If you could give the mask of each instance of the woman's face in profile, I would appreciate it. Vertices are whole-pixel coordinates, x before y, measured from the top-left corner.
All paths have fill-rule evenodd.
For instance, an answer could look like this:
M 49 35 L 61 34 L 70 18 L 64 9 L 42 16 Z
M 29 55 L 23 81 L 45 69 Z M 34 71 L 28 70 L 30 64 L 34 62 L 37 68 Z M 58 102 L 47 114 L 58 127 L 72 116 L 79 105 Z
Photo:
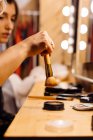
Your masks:
M 16 11 L 14 3 L 9 4 L 8 2 L 4 11 L 0 16 L 0 43 L 7 43 L 12 32 L 14 28 L 16 19 Z

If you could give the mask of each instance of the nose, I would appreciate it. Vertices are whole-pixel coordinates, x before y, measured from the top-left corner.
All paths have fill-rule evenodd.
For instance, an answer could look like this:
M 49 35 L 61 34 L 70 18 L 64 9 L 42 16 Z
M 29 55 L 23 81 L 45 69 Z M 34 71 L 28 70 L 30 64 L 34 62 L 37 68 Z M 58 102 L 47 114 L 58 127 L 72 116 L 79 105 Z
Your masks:
M 13 30 L 14 25 L 11 20 L 7 20 L 6 25 L 7 26 L 5 26 L 7 30 Z

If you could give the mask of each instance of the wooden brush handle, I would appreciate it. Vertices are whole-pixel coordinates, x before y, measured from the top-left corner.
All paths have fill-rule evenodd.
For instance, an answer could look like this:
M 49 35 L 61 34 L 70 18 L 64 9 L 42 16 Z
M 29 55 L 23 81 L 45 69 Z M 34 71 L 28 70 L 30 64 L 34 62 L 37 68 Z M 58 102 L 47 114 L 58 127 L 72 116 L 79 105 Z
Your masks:
M 55 96 L 28 96 L 29 100 L 31 98 L 32 99 L 36 99 L 49 100 L 65 100 L 72 101 L 74 99 L 71 97 L 67 97 Z
M 49 54 L 48 54 L 44 56 L 45 66 L 46 76 L 47 78 L 53 76 L 53 71 L 52 70 L 50 58 Z
M 44 58 L 45 64 L 51 64 L 50 59 L 50 58 L 49 54 L 45 55 Z

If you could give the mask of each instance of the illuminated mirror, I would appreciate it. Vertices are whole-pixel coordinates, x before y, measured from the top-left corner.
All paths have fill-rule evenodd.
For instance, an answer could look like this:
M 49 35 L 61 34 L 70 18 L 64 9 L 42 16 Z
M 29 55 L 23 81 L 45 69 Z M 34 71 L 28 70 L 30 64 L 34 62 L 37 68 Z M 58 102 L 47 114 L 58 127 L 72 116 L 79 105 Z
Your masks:
M 73 59 L 74 57 L 72 64 L 73 64 L 72 67 L 72 71 L 76 77 L 82 80 L 87 81 L 93 83 L 93 0 L 79 0 L 78 7 L 79 5 L 78 9 L 78 13 L 77 26 L 77 32 L 76 36 L 77 34 L 76 41 L 76 50 L 73 55 Z

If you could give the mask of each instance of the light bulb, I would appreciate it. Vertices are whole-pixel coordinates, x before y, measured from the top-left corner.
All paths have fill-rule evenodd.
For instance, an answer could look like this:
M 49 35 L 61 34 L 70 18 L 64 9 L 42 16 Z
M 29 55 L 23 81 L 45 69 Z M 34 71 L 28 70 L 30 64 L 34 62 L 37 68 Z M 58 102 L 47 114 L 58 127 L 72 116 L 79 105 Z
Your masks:
M 70 14 L 70 7 L 69 6 L 65 6 L 62 10 L 63 15 L 65 16 L 69 16 Z
M 81 10 L 81 17 L 85 17 L 88 16 L 89 11 L 88 10 L 86 7 L 83 7 Z
M 68 42 L 69 41 L 65 40 L 61 42 L 61 48 L 65 50 L 69 49 L 68 48 Z
M 65 33 L 68 33 L 69 31 L 69 24 L 68 23 L 64 23 L 61 27 L 61 31 Z
M 73 52 L 73 46 L 69 46 L 67 52 L 70 54 L 74 53 Z
M 88 30 L 87 25 L 83 24 L 80 26 L 80 32 L 81 34 L 85 34 Z
M 81 50 L 85 50 L 86 48 L 86 42 L 84 41 L 80 41 L 79 46 L 80 51 Z

